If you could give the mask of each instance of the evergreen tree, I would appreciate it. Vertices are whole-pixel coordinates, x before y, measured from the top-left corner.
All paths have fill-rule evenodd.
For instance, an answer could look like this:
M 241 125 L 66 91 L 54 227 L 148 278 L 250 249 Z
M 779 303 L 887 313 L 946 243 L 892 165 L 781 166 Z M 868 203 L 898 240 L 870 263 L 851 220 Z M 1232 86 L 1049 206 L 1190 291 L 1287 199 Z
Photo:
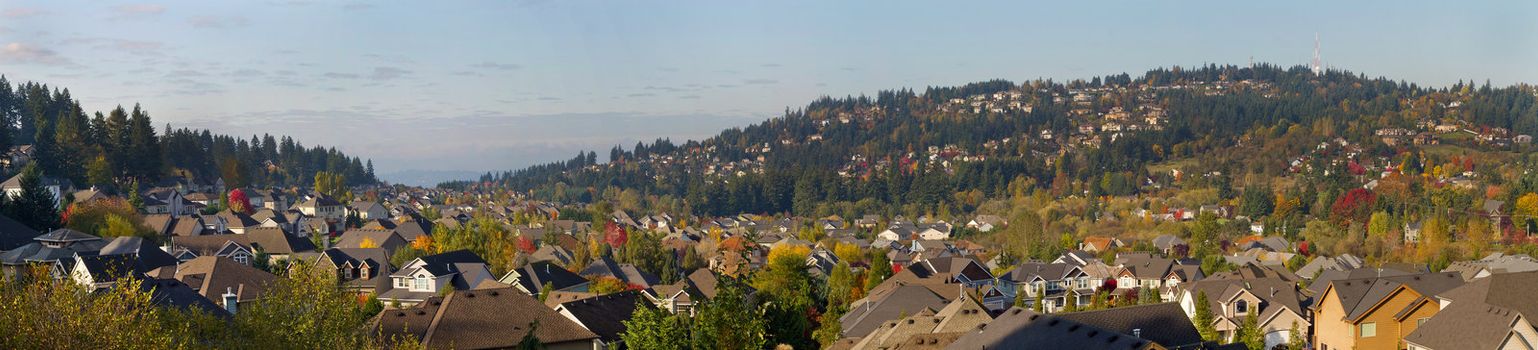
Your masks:
M 1033 302 L 1033 310 L 1039 313 L 1046 312 L 1044 305 L 1044 300 L 1046 296 L 1045 287 L 1039 289 L 1037 294 Z
M 1062 310 L 1064 312 L 1075 312 L 1079 311 L 1077 297 L 1077 293 L 1070 290 L 1065 295 L 1065 301 L 1064 306 Z
M 1253 350 L 1264 350 L 1264 334 L 1258 325 L 1258 316 L 1259 312 L 1252 311 L 1247 314 L 1240 328 L 1236 333 L 1236 340 L 1245 344 L 1248 349 Z
M 27 165 L 21 174 L 20 184 L 22 191 L 19 195 L 11 199 L 11 204 L 7 208 L 7 215 L 36 230 L 45 231 L 61 228 L 59 213 L 59 203 L 56 202 L 54 194 L 45 187 L 42 172 L 36 165 Z
M 1205 292 L 1199 292 L 1195 302 L 1195 310 L 1192 319 L 1203 340 L 1215 342 L 1220 341 L 1218 333 L 1213 324 L 1215 319 L 1210 308 L 1211 304 Z
M 1287 350 L 1303 350 L 1307 349 L 1308 343 L 1302 330 L 1300 330 L 1298 323 L 1294 320 L 1289 331 L 1289 340 L 1287 344 Z

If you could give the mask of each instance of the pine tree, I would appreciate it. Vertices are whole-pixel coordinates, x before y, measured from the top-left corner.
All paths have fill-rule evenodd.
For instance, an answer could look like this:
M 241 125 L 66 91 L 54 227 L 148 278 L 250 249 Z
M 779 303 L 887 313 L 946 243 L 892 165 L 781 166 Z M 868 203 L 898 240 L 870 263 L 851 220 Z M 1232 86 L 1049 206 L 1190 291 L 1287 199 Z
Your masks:
M 1044 304 L 1044 300 L 1046 296 L 1045 287 L 1039 289 L 1037 294 L 1033 302 L 1033 311 L 1040 313 L 1046 312 Z
M 1064 312 L 1074 312 L 1079 311 L 1077 297 L 1077 293 L 1071 290 L 1065 294 L 1065 301 L 1064 306 L 1062 310 Z
M 1252 311 L 1247 314 L 1239 330 L 1236 334 L 1237 340 L 1243 342 L 1249 350 L 1264 350 L 1264 336 L 1263 331 L 1259 329 L 1258 322 L 1258 316 L 1259 312 Z
M 22 191 L 19 195 L 12 199 L 11 205 L 6 208 L 9 216 L 36 230 L 45 231 L 56 229 L 61 226 L 57 202 L 53 193 L 45 187 L 41 170 L 35 165 L 28 165 L 22 172 L 20 183 Z
M 1217 332 L 1213 324 L 1215 320 L 1210 308 L 1211 304 L 1205 292 L 1201 290 L 1196 298 L 1195 309 L 1192 320 L 1203 339 L 1207 341 L 1219 341 Z
M 1289 331 L 1289 340 L 1287 346 L 1288 350 L 1305 350 L 1307 347 L 1307 341 L 1303 333 L 1300 329 L 1298 323 L 1294 320 Z

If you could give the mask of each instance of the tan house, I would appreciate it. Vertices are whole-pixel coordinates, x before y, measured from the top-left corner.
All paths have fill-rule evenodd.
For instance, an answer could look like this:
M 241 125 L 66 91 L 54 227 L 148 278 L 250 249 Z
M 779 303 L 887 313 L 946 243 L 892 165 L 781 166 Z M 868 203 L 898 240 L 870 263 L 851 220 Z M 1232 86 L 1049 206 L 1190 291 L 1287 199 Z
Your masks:
M 1309 311 L 1302 306 L 1306 298 L 1295 283 L 1275 276 L 1245 277 L 1238 274 L 1220 274 L 1206 279 L 1188 283 L 1180 287 L 1176 299 L 1188 316 L 1194 318 L 1199 295 L 1205 293 L 1209 302 L 1207 306 L 1214 317 L 1214 327 L 1224 339 L 1231 341 L 1236 331 L 1250 315 L 1254 312 L 1259 328 L 1263 332 L 1266 349 L 1286 343 L 1291 335 L 1292 328 L 1295 323 L 1300 331 L 1305 333 L 1311 324 L 1308 319 Z
M 1337 349 L 1405 349 L 1405 336 L 1414 332 L 1423 319 L 1429 319 L 1441 310 L 1436 295 L 1462 285 L 1464 281 L 1459 273 L 1428 273 L 1388 277 L 1336 280 L 1327 285 L 1311 309 L 1315 323 L 1313 341 L 1316 349 L 1324 350 Z
M 1538 332 L 1531 317 L 1538 315 L 1538 293 L 1531 292 L 1538 287 L 1538 272 L 1523 272 L 1498 274 L 1480 278 L 1443 294 L 1439 299 L 1442 309 L 1436 316 L 1426 321 L 1405 339 L 1408 349 L 1416 350 L 1427 349 L 1533 349 L 1538 346 Z

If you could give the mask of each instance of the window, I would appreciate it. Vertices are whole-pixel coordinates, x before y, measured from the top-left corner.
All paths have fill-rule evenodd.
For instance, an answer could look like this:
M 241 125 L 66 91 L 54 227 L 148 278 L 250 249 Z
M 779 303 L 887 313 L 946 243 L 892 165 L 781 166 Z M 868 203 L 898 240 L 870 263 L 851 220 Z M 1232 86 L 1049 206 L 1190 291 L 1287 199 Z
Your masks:
M 421 276 L 415 277 L 415 286 L 411 289 L 420 290 L 430 290 L 428 283 L 428 278 Z
M 1416 326 L 1419 327 L 1424 325 L 1424 323 L 1430 318 L 1421 318 L 1416 321 Z
M 1244 300 L 1238 300 L 1235 305 L 1235 314 L 1244 314 L 1248 312 L 1248 302 Z
M 232 260 L 233 260 L 238 263 L 244 265 L 249 265 L 248 257 L 246 255 L 242 254 L 237 254 L 232 256 Z
M 1365 338 L 1374 337 L 1376 334 L 1376 322 L 1370 322 L 1368 323 L 1364 323 L 1360 325 L 1360 337 Z
M 406 288 L 410 287 L 408 285 L 407 278 L 396 278 L 395 280 L 395 284 L 396 288 Z

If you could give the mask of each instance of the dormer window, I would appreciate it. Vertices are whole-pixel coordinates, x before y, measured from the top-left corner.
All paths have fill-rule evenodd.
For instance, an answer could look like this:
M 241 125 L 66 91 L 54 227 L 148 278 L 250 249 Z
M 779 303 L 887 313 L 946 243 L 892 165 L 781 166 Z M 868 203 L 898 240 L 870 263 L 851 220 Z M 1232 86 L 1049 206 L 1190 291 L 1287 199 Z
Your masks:
M 1235 305 L 1235 314 L 1238 315 L 1246 314 L 1249 310 L 1249 306 L 1247 300 L 1238 300 Z
M 422 291 L 431 291 L 431 290 L 428 284 L 428 279 L 424 276 L 417 276 L 415 279 L 415 286 L 411 289 Z
M 231 257 L 235 262 L 244 265 L 250 265 L 249 259 L 248 259 L 247 255 L 243 254 L 236 254 Z

